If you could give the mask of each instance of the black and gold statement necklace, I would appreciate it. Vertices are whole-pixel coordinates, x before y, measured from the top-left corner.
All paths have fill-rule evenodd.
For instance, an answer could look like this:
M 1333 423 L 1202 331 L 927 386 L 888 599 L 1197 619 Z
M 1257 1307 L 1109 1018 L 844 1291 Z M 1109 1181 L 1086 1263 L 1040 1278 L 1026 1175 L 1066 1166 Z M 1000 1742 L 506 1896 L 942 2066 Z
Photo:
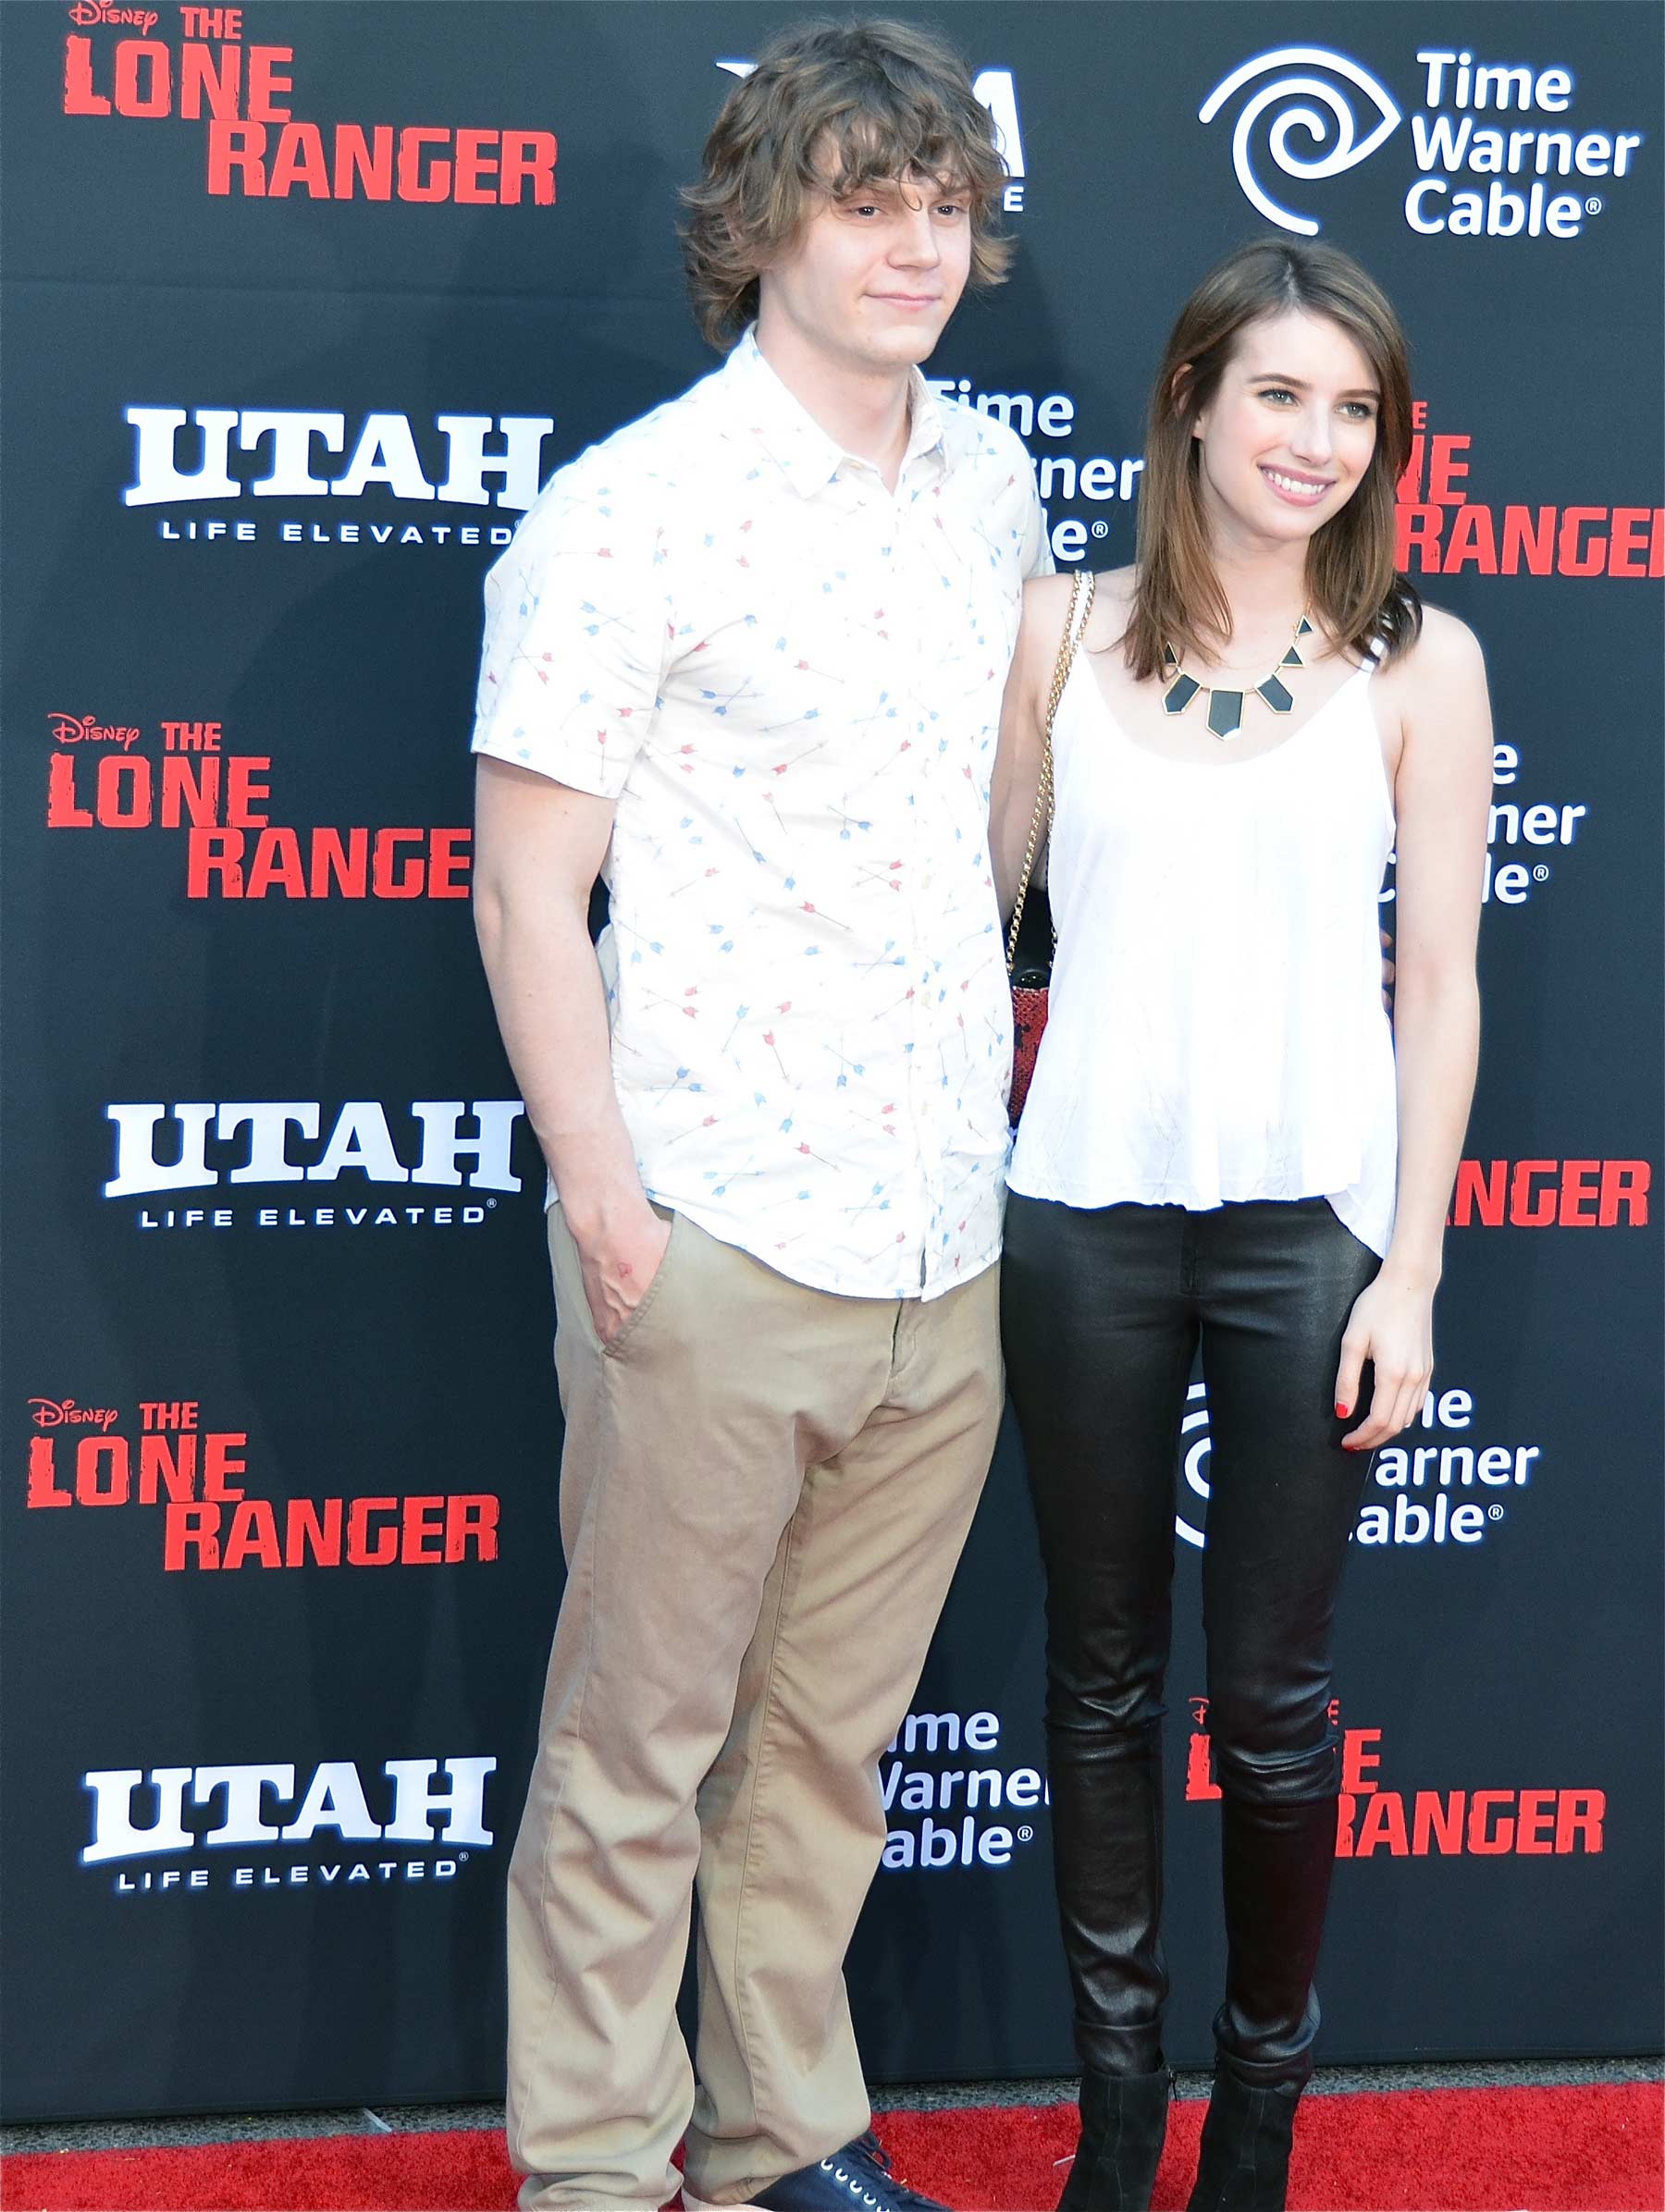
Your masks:
M 1199 692 L 1206 692 L 1210 698 L 1206 725 L 1217 739 L 1227 743 L 1240 734 L 1246 694 L 1243 690 L 1212 686 L 1185 672 L 1171 645 L 1163 647 L 1164 672 L 1169 685 L 1164 695 L 1164 711 L 1172 717 L 1183 713 Z M 1252 688 L 1275 714 L 1285 715 L 1292 711 L 1294 697 L 1280 677 L 1281 670 L 1304 667 L 1299 647 L 1301 640 L 1313 633 L 1313 626 L 1305 611 L 1298 620 L 1290 644 L 1270 675 Z

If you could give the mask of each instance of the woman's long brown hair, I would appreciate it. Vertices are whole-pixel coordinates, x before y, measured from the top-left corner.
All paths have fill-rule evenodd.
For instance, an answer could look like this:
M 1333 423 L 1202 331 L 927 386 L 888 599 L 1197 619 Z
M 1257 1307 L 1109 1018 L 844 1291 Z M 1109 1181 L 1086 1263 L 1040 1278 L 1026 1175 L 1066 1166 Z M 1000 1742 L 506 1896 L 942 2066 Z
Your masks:
M 1415 641 L 1422 621 L 1420 595 L 1395 566 L 1395 495 L 1411 450 L 1412 402 L 1407 340 L 1394 309 L 1369 276 L 1345 253 L 1319 243 L 1268 238 L 1240 248 L 1206 276 L 1182 309 L 1167 344 L 1153 391 L 1138 522 L 1136 588 L 1122 646 L 1132 676 L 1141 680 L 1161 671 L 1165 644 L 1193 662 L 1230 639 L 1231 615 L 1213 561 L 1200 484 L 1200 449 L 1192 426 L 1214 398 L 1240 333 L 1255 320 L 1294 310 L 1330 319 L 1356 341 L 1378 382 L 1376 444 L 1364 476 L 1346 506 L 1315 532 L 1306 556 L 1309 602 L 1315 624 L 1336 644 L 1362 654 L 1377 645 L 1388 660 Z

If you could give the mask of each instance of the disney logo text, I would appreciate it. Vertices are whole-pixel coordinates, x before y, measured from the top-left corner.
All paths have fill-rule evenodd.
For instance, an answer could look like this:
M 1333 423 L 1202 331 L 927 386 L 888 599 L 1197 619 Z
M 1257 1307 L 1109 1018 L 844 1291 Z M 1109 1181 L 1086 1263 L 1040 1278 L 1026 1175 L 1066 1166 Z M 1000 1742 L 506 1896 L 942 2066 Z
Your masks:
M 94 717 L 83 717 L 54 712 L 49 715 L 52 735 L 56 742 L 64 744 L 92 743 L 116 744 L 125 752 L 142 736 L 138 727 L 101 725 Z
M 28 1402 L 31 1409 L 34 1425 L 42 1429 L 55 1428 L 61 1425 L 85 1425 L 106 1431 L 119 1419 L 117 1409 L 81 1407 L 74 1400 L 56 1401 L 43 1397 L 31 1397 Z
M 154 28 L 158 20 L 157 13 L 152 10 L 117 5 L 114 0 L 74 0 L 68 10 L 69 19 L 79 26 L 117 25 L 131 26 L 147 36 Z

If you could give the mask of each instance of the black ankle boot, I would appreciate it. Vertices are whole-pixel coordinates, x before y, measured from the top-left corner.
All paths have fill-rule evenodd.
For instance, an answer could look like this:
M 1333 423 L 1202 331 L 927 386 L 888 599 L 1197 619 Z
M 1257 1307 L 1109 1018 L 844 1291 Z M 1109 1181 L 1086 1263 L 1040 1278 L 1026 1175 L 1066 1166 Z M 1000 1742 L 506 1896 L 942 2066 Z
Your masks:
M 1083 2074 L 1079 2101 L 1081 2131 L 1072 2169 L 1059 2203 L 1058 2212 L 1147 2212 L 1165 2142 L 1172 2076 L 1166 2066 L 1152 2073 L 1110 2075 L 1090 2071 Z
M 1186 2212 L 1284 2212 L 1295 2114 L 1301 2091 L 1296 2083 L 1252 2087 L 1223 2065 L 1215 2070 L 1211 2099 L 1203 2125 L 1198 2177 Z

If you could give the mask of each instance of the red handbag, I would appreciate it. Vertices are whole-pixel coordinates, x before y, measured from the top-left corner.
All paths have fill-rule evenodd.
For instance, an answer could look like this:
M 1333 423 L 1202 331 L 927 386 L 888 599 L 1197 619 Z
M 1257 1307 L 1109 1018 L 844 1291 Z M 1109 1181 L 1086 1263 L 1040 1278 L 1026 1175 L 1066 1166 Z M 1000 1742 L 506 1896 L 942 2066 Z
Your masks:
M 1013 982 L 1012 986 L 1014 1043 L 1010 1099 L 1010 1117 L 1014 1128 L 1018 1123 L 1032 1077 L 1048 1012 L 1049 982 Z
M 1007 932 L 1006 957 L 1012 996 L 1014 1047 L 1009 1107 L 1011 1123 L 1016 1127 L 1031 1081 L 1048 1014 L 1050 978 L 1055 938 L 1045 885 L 1036 886 L 1034 900 L 1029 898 L 1034 865 L 1051 831 L 1054 802 L 1053 726 L 1073 659 L 1092 605 L 1096 578 L 1089 571 L 1075 572 L 1068 615 L 1057 653 L 1044 723 L 1042 771 L 1015 903 Z M 1027 943 L 1019 944 L 1027 905 L 1031 919 Z

